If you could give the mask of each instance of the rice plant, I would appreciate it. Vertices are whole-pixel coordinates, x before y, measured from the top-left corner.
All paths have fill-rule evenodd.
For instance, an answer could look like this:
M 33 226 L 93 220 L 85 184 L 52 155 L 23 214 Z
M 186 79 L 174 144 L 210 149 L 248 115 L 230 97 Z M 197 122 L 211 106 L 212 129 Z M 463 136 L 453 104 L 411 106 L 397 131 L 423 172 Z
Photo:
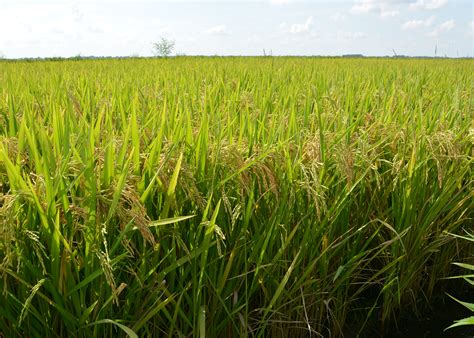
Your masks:
M 212 58 L 182 57 L 162 59 L 92 60 L 53 62 L 0 62 L 0 331 L 6 336 L 52 337 L 130 336 L 271 337 L 341 336 L 356 317 L 359 332 L 371 319 L 388 324 L 401 311 L 416 311 L 418 299 L 429 299 L 437 290 L 439 279 L 450 275 L 451 261 L 473 259 L 472 244 L 459 245 L 447 232 L 459 234 L 473 225 L 473 131 L 472 60 L 425 60 L 274 58 Z
M 457 276 L 452 276 L 447 278 L 452 279 L 462 279 L 470 285 L 470 287 L 474 287 L 474 274 L 471 272 L 474 271 L 474 265 L 457 262 L 452 263 L 464 269 L 467 273 Z M 474 326 L 474 316 L 471 316 L 457 320 L 451 325 L 446 329 L 449 329 L 460 326 Z M 459 300 L 449 294 L 451 298 L 469 310 L 469 311 L 474 312 L 474 303 Z M 460 235 L 452 235 L 463 240 L 474 242 L 474 233 L 468 233 L 464 236 Z

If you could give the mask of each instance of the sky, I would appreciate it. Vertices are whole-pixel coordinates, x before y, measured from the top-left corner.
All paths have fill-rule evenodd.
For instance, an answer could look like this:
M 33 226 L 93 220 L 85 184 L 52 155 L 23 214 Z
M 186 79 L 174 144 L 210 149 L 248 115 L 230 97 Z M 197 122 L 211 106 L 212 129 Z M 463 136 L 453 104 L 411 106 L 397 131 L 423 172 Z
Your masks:
M 152 56 L 152 44 L 162 37 L 175 40 L 175 53 L 190 55 L 263 55 L 263 50 L 274 55 L 327 55 L 360 54 L 376 56 L 399 54 L 414 56 L 435 56 L 435 48 L 438 56 L 461 57 L 474 56 L 474 0 L 361 0 L 305 1 L 287 0 L 233 1 L 223 0 L 219 1 L 83 0 L 56 0 L 42 1 L 0 0 L 0 56 L 8 58 L 30 57 L 77 56 Z

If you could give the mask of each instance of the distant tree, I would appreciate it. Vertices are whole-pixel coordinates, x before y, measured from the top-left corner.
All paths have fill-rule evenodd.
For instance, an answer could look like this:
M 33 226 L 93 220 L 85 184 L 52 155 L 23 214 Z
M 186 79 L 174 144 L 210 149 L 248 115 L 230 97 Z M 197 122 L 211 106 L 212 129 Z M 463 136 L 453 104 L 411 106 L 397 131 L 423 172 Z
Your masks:
M 78 53 L 78 54 L 72 57 L 70 57 L 71 60 L 78 61 L 82 59 L 84 57 L 80 54 L 82 53 Z
M 160 42 L 153 43 L 153 52 L 155 56 L 167 57 L 171 55 L 174 49 L 175 43 L 173 40 L 170 40 L 165 38 L 161 38 Z

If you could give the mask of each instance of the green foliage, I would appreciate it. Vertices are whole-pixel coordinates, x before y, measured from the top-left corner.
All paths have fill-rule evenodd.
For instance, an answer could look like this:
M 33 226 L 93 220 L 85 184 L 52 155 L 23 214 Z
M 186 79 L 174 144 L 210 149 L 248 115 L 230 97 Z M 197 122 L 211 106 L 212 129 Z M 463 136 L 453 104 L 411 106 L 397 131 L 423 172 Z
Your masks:
M 464 274 L 464 275 L 449 277 L 451 279 L 461 278 L 465 280 L 471 287 L 474 287 L 474 264 L 458 263 L 453 263 L 456 265 L 464 269 L 468 270 L 469 273 Z M 448 329 L 460 326 L 469 325 L 474 326 L 474 316 L 469 317 L 458 320 L 453 324 L 446 329 Z M 472 312 L 474 312 L 474 303 L 470 303 L 461 301 L 450 295 L 449 295 L 452 299 L 465 307 Z M 470 242 L 474 242 L 474 233 L 467 232 L 467 235 L 465 236 L 450 234 L 453 236 Z M 474 256 L 470 258 L 474 258 Z
M 175 42 L 162 37 L 159 42 L 153 43 L 153 54 L 156 56 L 167 57 L 171 55 L 173 51 L 175 46 Z
M 431 297 L 439 279 L 449 275 L 452 260 L 469 258 L 469 247 L 458 246 L 451 235 L 473 224 L 472 154 L 472 60 L 425 60 L 257 58 L 179 58 L 165 59 L 92 60 L 0 63 L 0 331 L 6 336 L 52 337 L 132 336 L 275 336 L 341 336 L 352 315 L 389 321 L 400 310 L 416 309 L 416 298 Z

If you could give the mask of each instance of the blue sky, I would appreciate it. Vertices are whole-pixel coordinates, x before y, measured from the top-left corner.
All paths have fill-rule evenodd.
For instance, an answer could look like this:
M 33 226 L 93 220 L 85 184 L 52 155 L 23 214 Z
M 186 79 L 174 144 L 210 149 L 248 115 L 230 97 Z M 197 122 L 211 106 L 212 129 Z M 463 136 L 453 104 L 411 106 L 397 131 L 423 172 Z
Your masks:
M 151 44 L 162 36 L 176 41 L 175 52 L 190 55 L 198 54 L 213 55 L 263 55 L 263 49 L 277 55 L 337 55 L 355 53 L 378 56 L 392 55 L 392 48 L 399 54 L 433 56 L 436 45 L 438 55 L 457 56 L 474 56 L 474 0 L 381 0 L 311 1 L 277 0 L 245 1 L 153 1 L 149 0 L 127 1 L 98 0 L 68 1 L 42 1 L 0 0 L 0 54 L 8 58 L 88 55 L 109 56 L 152 55 Z

